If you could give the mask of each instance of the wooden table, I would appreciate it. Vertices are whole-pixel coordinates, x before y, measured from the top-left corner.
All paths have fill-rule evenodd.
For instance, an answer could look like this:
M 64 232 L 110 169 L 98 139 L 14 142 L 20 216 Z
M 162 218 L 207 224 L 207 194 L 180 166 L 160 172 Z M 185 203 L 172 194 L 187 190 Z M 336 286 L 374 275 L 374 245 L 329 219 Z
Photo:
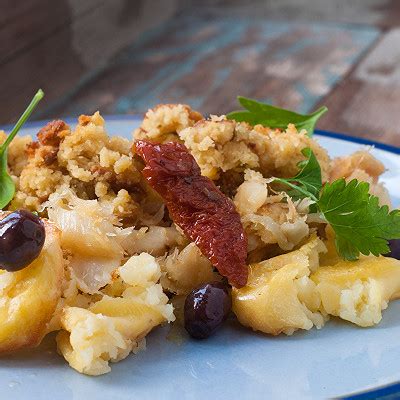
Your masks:
M 372 0 L 368 2 L 348 2 L 332 0 L 326 2 L 283 0 L 278 3 L 264 1 L 242 2 L 238 0 L 143 1 L 59 0 L 56 4 L 49 0 L 28 0 L 17 5 L 12 0 L 0 0 L 3 4 L 0 16 L 0 73 L 1 79 L 0 102 L 0 124 L 14 121 L 37 88 L 42 87 L 46 93 L 46 98 L 35 115 L 37 119 L 58 117 L 90 113 L 98 109 L 104 114 L 121 114 L 142 112 L 158 103 L 183 102 L 204 113 L 221 114 L 237 108 L 235 96 L 244 95 L 303 112 L 310 111 L 324 103 L 330 110 L 320 121 L 318 128 L 340 132 L 400 146 L 400 8 L 400 1 Z

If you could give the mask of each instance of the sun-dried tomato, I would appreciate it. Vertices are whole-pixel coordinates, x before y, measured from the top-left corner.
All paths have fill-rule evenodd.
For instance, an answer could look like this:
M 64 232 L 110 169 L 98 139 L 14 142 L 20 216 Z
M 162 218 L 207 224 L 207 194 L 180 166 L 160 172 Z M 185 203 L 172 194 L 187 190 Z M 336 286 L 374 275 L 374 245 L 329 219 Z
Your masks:
M 227 278 L 230 284 L 236 287 L 242 287 L 247 283 L 248 269 L 246 264 L 247 250 L 247 239 L 238 214 L 231 200 L 224 195 L 209 178 L 202 176 L 200 169 L 194 158 L 188 151 L 184 145 L 177 143 L 156 144 L 145 141 L 137 141 L 135 145 L 136 151 L 143 159 L 146 165 L 142 173 L 149 183 L 163 198 L 167 206 L 172 219 L 199 248 L 223 276 Z

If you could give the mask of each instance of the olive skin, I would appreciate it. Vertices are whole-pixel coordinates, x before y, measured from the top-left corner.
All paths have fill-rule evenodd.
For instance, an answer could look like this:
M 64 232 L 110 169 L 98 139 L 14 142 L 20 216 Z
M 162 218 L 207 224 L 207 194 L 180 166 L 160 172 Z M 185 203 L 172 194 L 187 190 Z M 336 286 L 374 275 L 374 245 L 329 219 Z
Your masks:
M 45 228 L 43 223 L 39 217 L 26 210 L 19 210 L 6 215 L 0 222 L 0 268 L 12 272 L 20 270 L 27 266 L 38 257 L 43 247 L 45 240 Z
M 193 290 L 186 298 L 184 309 L 184 325 L 187 332 L 195 339 L 205 339 L 212 335 L 222 324 L 227 317 L 231 309 L 231 296 L 226 286 L 220 282 L 212 282 L 203 285 Z
M 393 240 L 389 240 L 389 244 L 390 252 L 386 254 L 385 255 L 385 256 L 394 258 L 400 260 L 400 239 L 391 239 Z

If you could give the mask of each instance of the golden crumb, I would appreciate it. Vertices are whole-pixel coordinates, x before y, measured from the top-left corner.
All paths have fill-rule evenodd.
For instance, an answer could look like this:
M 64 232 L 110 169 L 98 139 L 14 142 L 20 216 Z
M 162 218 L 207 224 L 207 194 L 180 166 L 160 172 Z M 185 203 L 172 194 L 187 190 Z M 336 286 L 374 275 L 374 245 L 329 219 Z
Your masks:
M 144 192 L 141 175 L 139 170 L 140 162 L 130 151 L 130 141 L 119 137 L 109 138 L 105 129 L 104 120 L 98 112 L 91 116 L 80 116 L 78 126 L 72 131 L 63 121 L 52 121 L 38 132 L 38 142 L 31 142 L 29 138 L 20 138 L 12 143 L 9 154 L 10 171 L 16 176 L 17 184 L 17 191 L 9 209 L 26 208 L 33 210 L 41 211 L 41 204 L 47 200 L 51 194 L 61 190 L 61 188 L 70 187 L 81 199 L 89 199 L 96 198 L 101 201 L 106 201 L 112 204 L 117 215 L 121 218 L 128 217 L 132 220 L 139 218 L 138 193 Z
M 161 104 L 152 109 L 148 110 L 140 127 L 134 131 L 134 139 L 148 139 L 163 142 L 174 139 L 177 140 L 176 134 L 183 129 L 192 125 L 203 118 L 201 114 L 191 109 L 188 105 L 178 104 Z

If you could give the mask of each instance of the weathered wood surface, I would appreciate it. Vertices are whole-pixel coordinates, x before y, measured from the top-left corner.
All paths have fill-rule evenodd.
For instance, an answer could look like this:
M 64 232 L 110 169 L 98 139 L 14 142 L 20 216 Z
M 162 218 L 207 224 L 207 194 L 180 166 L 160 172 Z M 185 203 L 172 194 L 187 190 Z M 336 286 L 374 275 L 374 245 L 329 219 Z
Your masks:
M 340 83 L 327 98 L 322 101 L 330 110 L 319 126 L 324 129 L 333 129 L 344 132 L 350 132 L 354 135 L 392 144 L 400 147 L 400 28 L 386 32 L 373 49 L 365 57 L 349 76 Z
M 192 0 L 187 2 L 193 14 L 206 11 L 210 16 L 230 16 L 278 20 L 285 22 L 290 21 L 300 21 L 308 23 L 319 22 L 328 22 L 338 24 L 342 23 L 355 25 L 358 24 L 385 28 L 400 25 L 400 2 L 396 0 L 284 0 L 275 1 L 261 0 Z
M 185 102 L 205 113 L 223 113 L 236 108 L 235 97 L 239 94 L 256 98 L 301 111 L 308 111 L 323 103 L 331 110 L 321 120 L 319 127 L 381 141 L 400 146 L 400 80 L 399 76 L 400 42 L 400 1 L 394 0 L 282 0 L 278 2 L 259 0 L 244 1 L 236 0 L 137 0 L 133 2 L 129 0 L 60 0 L 55 3 L 48 0 L 27 0 L 23 2 L 0 0 L 0 123 L 7 123 L 15 120 L 38 87 L 45 89 L 46 96 L 34 118 L 48 118 L 89 113 L 97 109 L 105 113 L 140 113 L 158 102 Z
M 46 0 L 28 0 L 26 5 L 19 7 L 23 2 L 12 2 L 8 0 L 1 0 L 0 11 L 7 10 L 3 15 L 4 24 L 0 24 L 0 123 L 13 122 L 20 114 L 27 102 L 39 87 L 45 90 L 46 96 L 45 107 L 57 105 L 59 100 L 67 96 L 99 70 L 106 67 L 118 51 L 135 41 L 136 37 L 143 31 L 158 25 L 175 13 L 180 0 L 173 0 L 166 2 L 162 0 L 137 0 L 133 2 L 122 0 L 107 1 L 103 0 L 61 0 L 50 2 Z
M 5 63 L 22 52 L 28 51 L 39 42 L 57 33 L 57 31 L 72 24 L 72 21 L 80 18 L 89 12 L 91 13 L 102 4 L 96 0 L 86 0 L 78 4 L 73 8 L 63 1 L 59 1 L 55 4 L 54 0 L 28 0 L 21 3 L 22 7 L 16 7 L 16 3 L 7 5 L 11 11 L 12 18 L 2 22 L 1 19 L 5 17 L 6 13 L 0 14 L 0 32 L 1 37 L 0 44 L 0 65 Z
M 271 21 L 251 21 L 244 19 L 221 18 L 217 19 L 183 17 L 170 22 L 165 28 L 144 36 L 132 46 L 128 48 L 88 85 L 83 87 L 59 109 L 51 111 L 62 115 L 92 112 L 98 109 L 105 113 L 129 113 L 140 112 L 160 102 L 185 102 L 205 113 L 224 113 L 237 108 L 236 95 L 250 96 L 282 106 L 302 111 L 310 110 L 320 98 L 328 93 L 336 82 L 348 72 L 356 60 L 379 35 L 375 28 L 353 28 L 322 24 L 283 24 Z

